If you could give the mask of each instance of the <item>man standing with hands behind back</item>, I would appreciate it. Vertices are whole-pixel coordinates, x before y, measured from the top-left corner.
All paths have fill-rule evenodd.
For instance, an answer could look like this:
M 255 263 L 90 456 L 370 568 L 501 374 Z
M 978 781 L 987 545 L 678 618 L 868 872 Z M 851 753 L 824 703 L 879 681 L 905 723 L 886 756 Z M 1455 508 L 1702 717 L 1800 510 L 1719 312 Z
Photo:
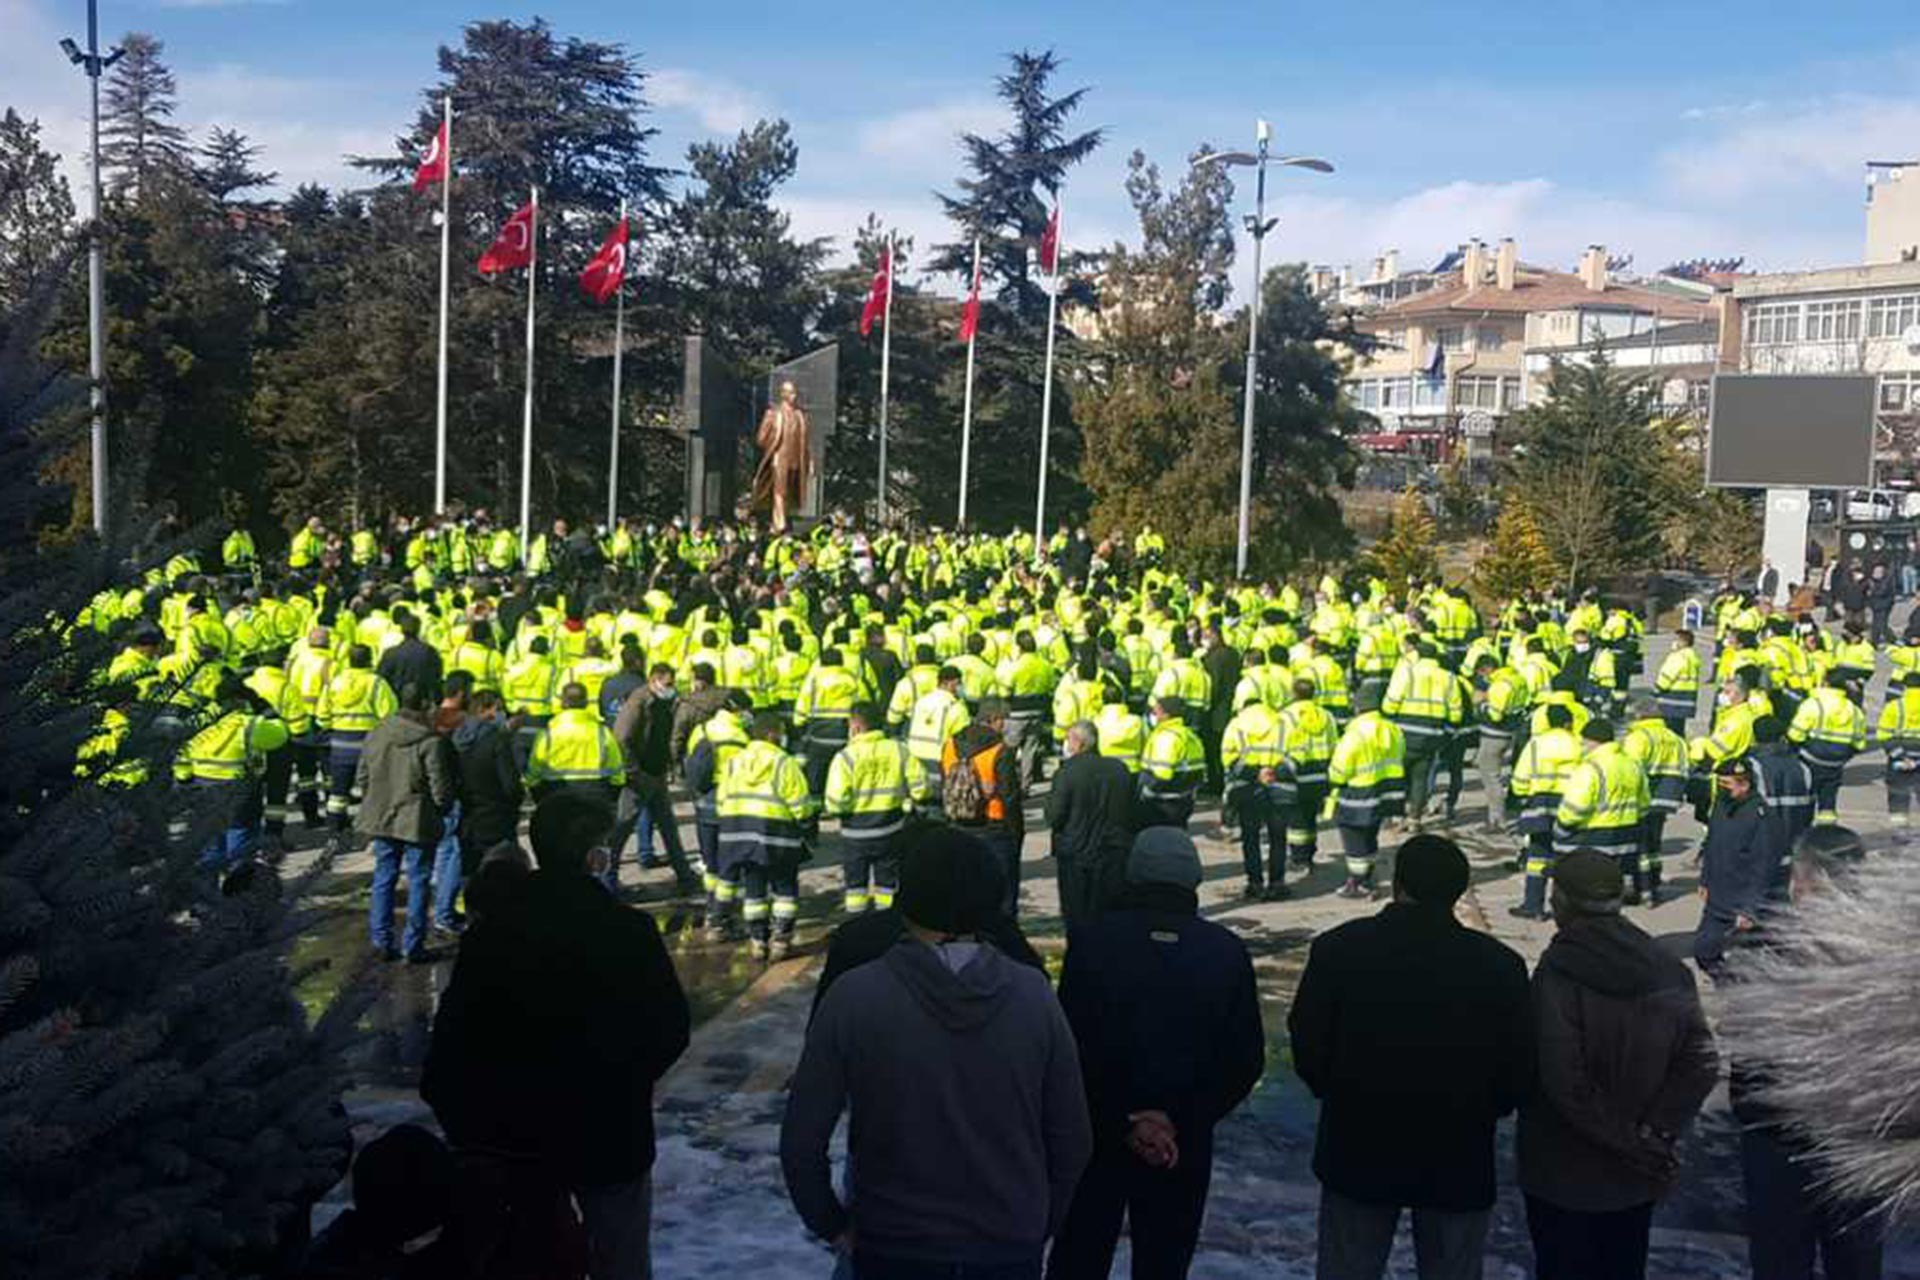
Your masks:
M 1341 925 L 1314 940 L 1288 1021 L 1297 1073 L 1321 1101 L 1313 1169 L 1322 1185 L 1318 1248 L 1318 1280 L 1381 1280 L 1402 1208 L 1411 1209 L 1420 1280 L 1479 1280 L 1495 1188 L 1494 1145 L 1496 1123 L 1527 1095 L 1534 1071 L 1527 970 L 1518 953 L 1458 922 L 1452 908 L 1469 883 L 1469 863 L 1456 845 L 1437 835 L 1420 835 L 1402 845 L 1395 858 L 1392 901 L 1380 913 Z

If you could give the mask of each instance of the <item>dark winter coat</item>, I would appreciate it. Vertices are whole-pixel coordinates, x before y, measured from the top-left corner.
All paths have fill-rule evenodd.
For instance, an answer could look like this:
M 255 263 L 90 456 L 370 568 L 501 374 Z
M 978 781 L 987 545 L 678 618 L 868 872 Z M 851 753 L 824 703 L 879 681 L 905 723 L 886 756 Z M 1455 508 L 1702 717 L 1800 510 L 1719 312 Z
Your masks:
M 650 1170 L 655 1152 L 652 1085 L 687 1048 L 690 1015 L 681 985 L 654 923 L 646 913 L 622 905 L 583 872 L 534 871 L 500 910 L 489 910 L 466 935 L 434 1022 L 420 1090 L 455 1147 L 477 1147 L 544 1159 L 566 1185 L 593 1187 L 633 1180 Z
M 1706 891 L 1706 911 L 1727 918 L 1735 914 L 1757 915 L 1765 897 L 1776 866 L 1785 851 L 1775 848 L 1769 810 L 1757 795 L 1751 794 L 1738 804 L 1724 796 L 1716 801 L 1710 815 L 1707 834 L 1702 846 L 1700 884 Z
M 790 1196 L 809 1231 L 833 1239 L 851 1227 L 863 1254 L 925 1262 L 1034 1263 L 1063 1217 L 1092 1145 L 1073 1035 L 1043 975 L 1011 961 L 990 945 L 980 945 L 956 973 L 932 947 L 910 938 L 838 980 L 817 1009 L 792 1085 L 781 1135 L 781 1161 Z M 828 1145 L 842 1111 L 849 1111 L 850 1208 L 836 1195 Z
M 690 692 L 677 698 L 673 709 L 669 744 L 672 762 L 677 765 L 684 761 L 688 740 L 694 728 L 703 724 L 726 705 L 730 691 L 723 686 L 711 686 Z
M 441 836 L 443 815 L 459 797 L 453 748 L 418 712 L 398 711 L 377 725 L 364 739 L 355 782 L 362 796 L 355 827 L 362 836 L 432 846 Z
M 1194 892 L 1167 885 L 1130 885 L 1102 916 L 1074 930 L 1066 955 L 1058 994 L 1078 1044 L 1096 1143 L 1120 1142 L 1130 1127 L 1129 1113 L 1158 1109 L 1174 1122 L 1183 1159 L 1209 1149 L 1212 1128 L 1246 1097 L 1265 1069 L 1265 1044 L 1254 972 L 1246 946 L 1229 928 L 1197 918 Z
M 1614 1212 L 1659 1200 L 1669 1189 L 1678 1166 L 1671 1141 L 1687 1127 L 1718 1078 L 1718 1059 L 1691 972 L 1638 927 L 1616 915 L 1581 916 L 1563 924 L 1537 966 L 1532 985 L 1538 1072 L 1536 1093 L 1521 1109 L 1517 1141 L 1520 1181 L 1526 1192 L 1561 1208 L 1582 1212 Z
M 401 694 L 410 685 L 416 685 L 425 697 L 436 701 L 441 697 L 443 670 L 442 658 L 438 651 L 417 637 L 406 637 L 385 651 L 378 662 L 377 673 L 396 694 Z
M 616 715 L 612 731 L 622 746 L 631 769 L 658 778 L 666 777 L 672 759 L 670 746 L 677 699 L 659 697 L 650 686 L 644 686 L 629 695 Z
M 1052 834 L 1052 853 L 1056 859 L 1086 868 L 1123 865 L 1132 842 L 1134 779 L 1122 762 L 1089 749 L 1064 761 L 1054 778 L 1043 809 Z
M 1526 1097 L 1534 1073 L 1529 997 L 1525 964 L 1511 948 L 1459 924 L 1450 911 L 1394 902 L 1375 915 L 1350 922 L 1323 934 L 1312 945 L 1288 1021 L 1297 1073 L 1321 1101 L 1313 1171 L 1325 1187 L 1364 1203 L 1465 1212 L 1487 1210 L 1493 1202 L 1495 1124 Z
M 459 764 L 462 805 L 461 838 L 476 860 L 490 847 L 515 837 L 524 787 L 510 736 L 499 721 L 469 717 L 454 731 L 452 738 Z

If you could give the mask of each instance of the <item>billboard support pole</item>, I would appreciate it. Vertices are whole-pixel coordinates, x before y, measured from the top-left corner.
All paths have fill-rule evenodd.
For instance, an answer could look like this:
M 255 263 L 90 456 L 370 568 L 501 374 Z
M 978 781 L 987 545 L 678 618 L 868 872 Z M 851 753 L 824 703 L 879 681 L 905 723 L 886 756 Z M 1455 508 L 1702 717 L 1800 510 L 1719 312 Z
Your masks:
M 1804 581 L 1807 569 L 1806 552 L 1810 510 L 1810 490 L 1803 488 L 1768 488 L 1766 494 L 1762 554 L 1777 572 L 1777 582 L 1772 603 L 1779 606 L 1786 602 L 1791 587 Z

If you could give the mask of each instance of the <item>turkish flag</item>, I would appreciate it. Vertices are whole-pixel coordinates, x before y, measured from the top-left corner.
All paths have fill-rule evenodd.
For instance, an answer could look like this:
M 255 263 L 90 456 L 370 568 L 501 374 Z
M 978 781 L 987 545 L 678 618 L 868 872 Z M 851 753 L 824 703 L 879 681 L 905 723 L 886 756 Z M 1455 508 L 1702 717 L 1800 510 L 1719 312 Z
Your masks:
M 531 266 L 533 258 L 534 206 L 528 203 L 515 212 L 502 227 L 493 242 L 478 260 L 478 270 L 484 274 L 491 274 L 515 268 Z
M 581 273 L 579 279 L 583 291 L 597 302 L 603 304 L 620 290 L 626 273 L 629 238 L 629 226 L 627 218 L 621 218 L 606 238 L 598 252 Z
M 418 194 L 437 182 L 445 181 L 448 176 L 448 126 L 444 119 L 430 143 L 425 156 L 416 170 L 413 181 L 413 191 Z
M 959 328 L 959 340 L 963 342 L 972 342 L 977 332 L 980 310 L 980 287 L 981 279 L 979 262 L 976 260 L 970 293 L 964 305 Z
M 862 311 L 860 322 L 860 333 L 863 338 L 869 335 L 874 322 L 882 318 L 885 313 L 890 294 L 893 247 L 890 239 L 883 252 L 883 259 L 873 278 L 869 296 Z
M 1060 227 L 1060 207 L 1056 204 L 1041 237 L 1039 248 L 1039 262 L 1042 269 L 1049 275 L 1057 274 Z

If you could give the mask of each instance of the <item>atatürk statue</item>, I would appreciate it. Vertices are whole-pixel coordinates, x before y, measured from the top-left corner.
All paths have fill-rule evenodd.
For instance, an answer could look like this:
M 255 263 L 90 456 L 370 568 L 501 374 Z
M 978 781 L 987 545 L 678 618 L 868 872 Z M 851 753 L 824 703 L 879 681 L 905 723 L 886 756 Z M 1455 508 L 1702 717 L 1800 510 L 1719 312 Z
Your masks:
M 779 401 L 766 410 L 755 437 L 761 454 L 752 489 L 751 506 L 757 511 L 771 504 L 772 528 L 782 532 L 788 527 L 790 511 L 802 503 L 812 474 L 810 430 L 806 414 L 798 405 L 796 386 L 789 380 L 779 384 Z

